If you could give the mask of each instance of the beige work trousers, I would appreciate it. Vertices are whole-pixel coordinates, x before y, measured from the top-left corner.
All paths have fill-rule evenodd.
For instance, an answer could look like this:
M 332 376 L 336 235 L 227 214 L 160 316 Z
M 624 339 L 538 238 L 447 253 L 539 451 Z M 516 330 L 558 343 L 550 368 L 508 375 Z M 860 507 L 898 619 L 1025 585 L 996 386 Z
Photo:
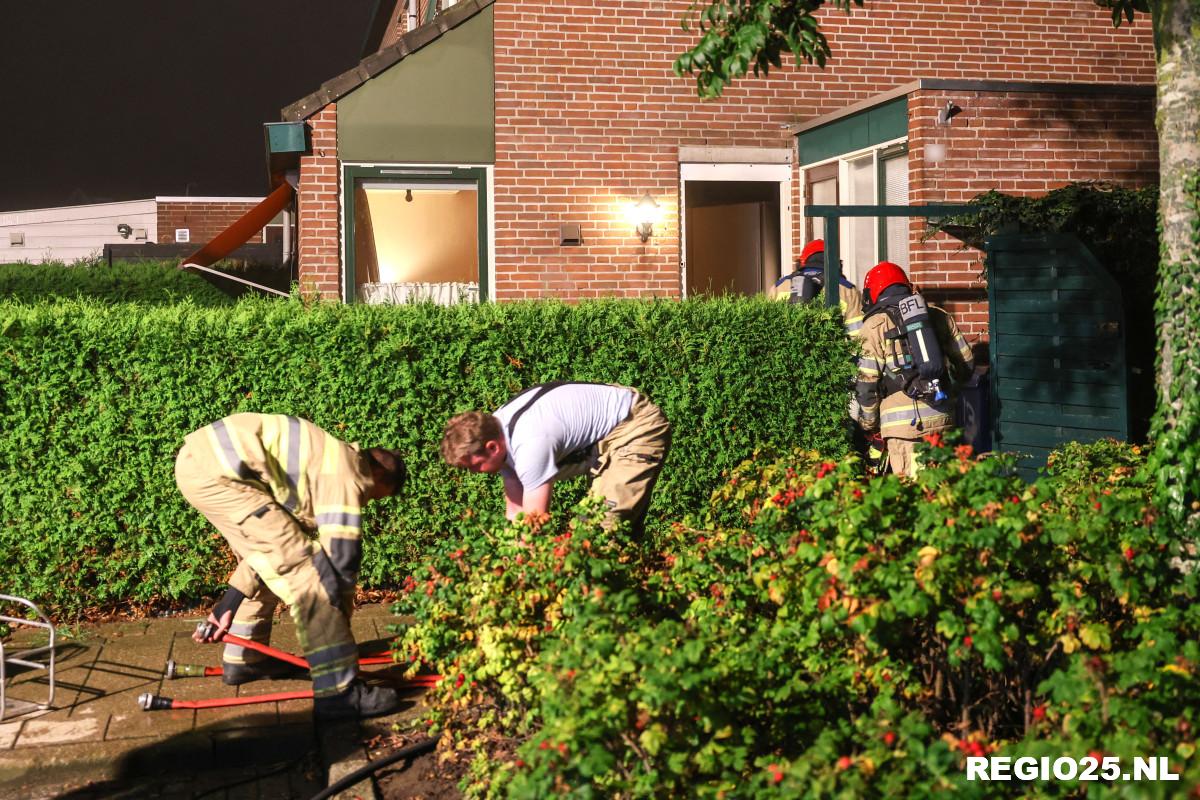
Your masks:
M 280 600 L 287 604 L 312 675 L 314 697 L 330 696 L 344 691 L 357 676 L 357 649 L 349 627 L 350 594 L 340 592 L 333 597 L 322 581 L 317 562 L 329 563 L 320 543 L 308 537 L 295 518 L 265 493 L 256 492 L 255 488 L 221 478 L 215 469 L 206 468 L 204 454 L 185 444 L 177 459 L 175 471 L 177 484 L 183 496 L 215 526 L 240 561 L 247 562 L 259 579 L 255 586 L 235 586 L 247 596 L 236 613 L 229 633 L 264 644 L 269 643 L 274 611 Z M 252 664 L 265 658 L 255 651 L 226 644 L 221 660 L 233 664 Z M 263 495 L 260 509 L 246 517 L 248 491 Z
M 896 438 L 888 438 L 886 442 L 891 470 L 897 477 L 915 477 L 920 468 L 915 452 L 916 441 Z
M 670 423 L 656 405 L 639 393 L 635 392 L 629 416 L 598 443 L 598 461 L 591 471 L 593 479 L 589 492 L 604 498 L 608 509 L 605 526 L 611 527 L 620 521 L 629 521 L 634 536 L 641 536 L 644 531 L 644 521 L 654 487 L 670 448 L 671 436 Z

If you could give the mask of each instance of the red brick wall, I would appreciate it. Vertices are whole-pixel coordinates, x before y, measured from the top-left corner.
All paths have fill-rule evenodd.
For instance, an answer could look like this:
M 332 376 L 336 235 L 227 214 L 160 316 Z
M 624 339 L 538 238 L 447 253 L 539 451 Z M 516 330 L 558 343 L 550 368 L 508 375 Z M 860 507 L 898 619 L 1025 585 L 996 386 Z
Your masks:
M 990 189 L 1021 195 L 1039 195 L 1072 182 L 1101 178 L 1127 186 L 1144 186 L 1157 180 L 1158 165 L 1153 93 L 1098 96 L 1086 93 L 1012 92 L 991 93 L 925 89 L 909 96 L 910 203 L 964 202 Z M 986 284 L 982 277 L 982 251 L 962 249 L 958 241 L 942 235 L 926 243 L 920 243 L 921 220 L 914 220 L 911 247 L 911 278 L 928 290 L 926 294 L 952 311 L 970 337 L 986 338 L 987 319 Z M 951 100 L 963 110 L 946 126 L 936 125 L 936 112 Z M 934 161 L 933 144 L 944 149 L 944 158 Z
M 1154 65 L 1148 20 L 1114 30 L 1107 12 L 1088 0 L 950 0 L 936 4 L 914 0 L 872 0 L 849 16 L 832 9 L 821 13 L 834 53 L 827 69 L 789 66 L 765 79 L 749 77 L 734 85 L 720 102 L 699 102 L 692 82 L 671 73 L 671 59 L 695 40 L 677 24 L 690 5 L 686 0 L 498 0 L 495 4 L 496 114 L 497 129 L 495 294 L 498 298 L 676 295 L 680 292 L 677 148 L 682 145 L 794 146 L 786 125 L 834 111 L 916 78 L 1153 83 Z M 649 190 L 666 212 L 651 241 L 643 246 L 621 216 L 622 205 Z M 556 234 L 560 222 L 581 222 L 585 245 L 559 248 Z M 1087 177 L 1115 177 L 1101 161 L 1080 162 L 1081 174 L 1093 163 L 1103 171 Z M 792 240 L 800 246 L 798 216 Z
M 160 201 L 157 205 L 157 227 L 158 243 L 163 244 L 175 243 L 175 230 L 182 228 L 189 228 L 189 241 L 198 247 L 210 241 L 258 203 L 250 202 L 202 201 L 198 202 Z M 262 233 L 250 240 L 257 242 L 266 242 Z
M 302 292 L 315 292 L 328 299 L 341 299 L 340 279 L 339 216 L 336 104 L 330 104 L 308 119 L 311 130 L 311 154 L 301 158 L 300 179 L 297 194 L 298 220 L 298 272 Z

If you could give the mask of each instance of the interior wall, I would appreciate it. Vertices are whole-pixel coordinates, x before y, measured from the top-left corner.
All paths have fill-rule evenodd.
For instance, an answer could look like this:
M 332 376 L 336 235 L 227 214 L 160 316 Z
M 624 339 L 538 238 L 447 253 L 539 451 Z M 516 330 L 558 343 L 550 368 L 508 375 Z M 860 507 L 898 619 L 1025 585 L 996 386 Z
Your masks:
M 357 283 L 372 282 L 452 282 L 471 283 L 479 281 L 478 244 L 478 192 L 473 189 L 451 190 L 432 190 L 412 189 L 412 201 L 406 200 L 406 191 L 401 188 L 358 188 L 356 198 L 355 270 Z
M 779 190 L 779 183 L 772 181 L 689 181 L 685 185 L 687 291 L 689 295 L 729 293 L 751 295 L 769 290 L 785 265 L 781 264 Z

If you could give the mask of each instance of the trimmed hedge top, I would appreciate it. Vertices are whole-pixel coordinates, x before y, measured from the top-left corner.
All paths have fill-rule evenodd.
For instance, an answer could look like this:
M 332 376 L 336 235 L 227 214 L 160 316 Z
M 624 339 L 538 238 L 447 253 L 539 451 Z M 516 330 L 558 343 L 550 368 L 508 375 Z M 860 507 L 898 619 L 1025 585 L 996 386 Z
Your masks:
M 437 449 L 445 419 L 465 409 L 494 409 L 524 387 L 551 379 L 607 381 L 636 386 L 660 405 L 673 423 L 674 443 L 649 515 L 677 518 L 702 506 L 723 473 L 759 447 L 804 446 L 837 455 L 847 451 L 846 388 L 853 374 L 853 346 L 844 336 L 838 318 L 827 310 L 762 300 L 550 302 L 451 307 L 316 305 L 248 299 L 228 308 L 202 308 L 190 303 L 166 307 L 74 301 L 40 305 L 0 304 L 0 521 L 0 569 L 7 590 L 53 604 L 60 614 L 122 602 L 157 603 L 198 598 L 221 586 L 233 563 L 220 537 L 178 494 L 172 466 L 184 435 L 226 414 L 242 411 L 297 414 L 350 441 L 406 449 L 412 478 L 405 495 L 376 504 L 368 522 L 363 584 L 392 586 L 420 560 L 424 546 L 480 507 L 502 508 L 500 481 L 442 465 Z M 578 479 L 557 491 L 554 508 L 567 509 L 587 485 Z
M 39 264 L 0 264 L 0 297 L 31 303 L 72 298 L 88 298 L 109 303 L 136 302 L 159 305 L 176 303 L 186 299 L 204 306 L 226 306 L 234 303 L 231 298 L 197 275 L 179 270 L 175 261 L 152 262 L 116 262 L 111 267 L 101 262 L 85 262 L 69 265 L 54 262 Z

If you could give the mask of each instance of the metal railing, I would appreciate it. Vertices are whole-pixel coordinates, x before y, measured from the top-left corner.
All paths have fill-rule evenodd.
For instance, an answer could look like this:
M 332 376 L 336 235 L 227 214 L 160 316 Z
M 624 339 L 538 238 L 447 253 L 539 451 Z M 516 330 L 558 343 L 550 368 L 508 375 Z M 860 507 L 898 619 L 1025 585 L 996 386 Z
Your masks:
M 48 644 L 7 654 L 3 641 L 0 641 L 0 722 L 11 716 L 18 716 L 36 711 L 51 709 L 53 703 L 56 680 L 56 631 L 49 619 L 35 604 L 24 598 L 0 594 L 0 606 L 7 604 L 24 605 L 32 611 L 37 619 L 28 619 L 0 614 L 0 622 L 48 630 L 49 637 Z M 46 702 L 40 703 L 7 698 L 8 669 L 9 665 L 47 671 L 48 692 Z M 49 658 L 45 661 L 33 659 L 47 654 Z

